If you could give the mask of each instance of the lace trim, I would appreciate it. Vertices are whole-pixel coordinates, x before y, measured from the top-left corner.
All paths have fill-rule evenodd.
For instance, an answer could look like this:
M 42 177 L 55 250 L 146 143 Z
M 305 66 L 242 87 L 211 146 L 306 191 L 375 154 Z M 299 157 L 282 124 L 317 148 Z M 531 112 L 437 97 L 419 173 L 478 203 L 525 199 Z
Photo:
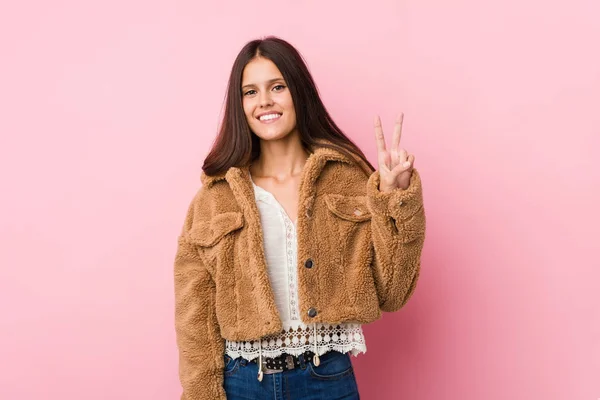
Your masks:
M 294 320 L 299 320 L 299 309 L 297 301 L 296 278 L 296 264 L 294 255 L 295 251 L 294 246 L 295 239 L 294 230 L 295 230 L 293 224 L 285 212 L 285 210 L 280 205 L 280 212 L 284 221 L 286 232 L 286 249 L 288 272 L 289 303 L 290 318 Z
M 321 325 L 320 323 L 317 327 L 317 353 L 321 355 L 332 350 L 344 353 L 349 352 L 356 356 L 360 353 L 366 353 L 366 346 L 361 324 Z M 284 353 L 298 355 L 308 350 L 314 351 L 312 330 L 307 327 L 302 327 L 297 329 L 291 328 L 283 331 L 279 334 L 262 338 L 261 344 L 263 357 L 275 357 Z M 259 357 L 258 339 L 253 341 L 226 341 L 225 352 L 233 358 L 242 357 L 250 361 Z

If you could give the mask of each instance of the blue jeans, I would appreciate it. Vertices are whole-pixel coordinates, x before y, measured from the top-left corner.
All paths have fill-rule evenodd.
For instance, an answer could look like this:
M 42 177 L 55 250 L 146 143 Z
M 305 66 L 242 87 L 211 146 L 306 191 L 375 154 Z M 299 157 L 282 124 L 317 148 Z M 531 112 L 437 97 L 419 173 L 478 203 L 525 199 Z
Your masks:
M 258 368 L 257 363 L 251 363 L 240 357 L 233 359 L 229 355 L 224 355 L 225 360 L 224 377 L 224 387 L 228 400 L 353 400 L 360 400 L 358 389 L 349 353 L 344 354 L 335 351 L 331 351 L 320 356 L 320 364 L 317 368 L 312 362 L 306 363 L 303 356 L 299 356 L 301 365 L 292 370 L 271 374 L 264 374 L 262 382 L 257 380 Z

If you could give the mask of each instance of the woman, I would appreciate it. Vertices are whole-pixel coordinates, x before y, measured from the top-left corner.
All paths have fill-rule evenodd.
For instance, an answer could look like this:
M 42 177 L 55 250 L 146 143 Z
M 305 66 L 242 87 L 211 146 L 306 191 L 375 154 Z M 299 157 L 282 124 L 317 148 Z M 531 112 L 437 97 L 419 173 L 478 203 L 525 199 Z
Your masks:
M 175 263 L 176 325 L 183 399 L 356 399 L 360 398 L 349 355 L 367 351 L 360 326 L 378 319 L 382 311 L 391 312 L 400 309 L 413 294 L 418 277 L 425 230 L 425 219 L 420 178 L 414 166 L 414 156 L 399 148 L 402 117 L 396 122 L 391 149 L 387 150 L 379 118 L 375 122 L 379 170 L 375 171 L 362 152 L 339 129 L 325 109 L 312 78 L 299 53 L 289 43 L 274 37 L 249 42 L 239 53 L 232 68 L 221 129 L 203 167 L 202 187 L 191 202 L 179 240 Z

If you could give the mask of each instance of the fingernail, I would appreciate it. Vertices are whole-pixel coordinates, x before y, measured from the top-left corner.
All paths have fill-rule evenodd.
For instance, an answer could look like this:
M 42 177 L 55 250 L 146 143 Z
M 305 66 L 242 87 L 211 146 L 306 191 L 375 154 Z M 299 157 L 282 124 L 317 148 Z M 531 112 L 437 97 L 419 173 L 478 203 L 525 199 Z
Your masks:
M 406 161 L 408 162 L 406 162 L 402 165 L 406 168 L 408 168 L 410 166 L 410 162 Z

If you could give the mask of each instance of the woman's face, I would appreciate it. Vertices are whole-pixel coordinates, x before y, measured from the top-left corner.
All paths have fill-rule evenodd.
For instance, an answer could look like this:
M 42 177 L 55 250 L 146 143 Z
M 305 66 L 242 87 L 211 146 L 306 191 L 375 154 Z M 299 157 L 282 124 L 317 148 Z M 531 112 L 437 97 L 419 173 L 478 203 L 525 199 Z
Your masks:
M 279 70 L 271 60 L 258 56 L 247 64 L 242 75 L 242 94 L 243 106 L 247 121 L 251 130 L 262 140 L 273 140 L 282 139 L 296 130 L 296 116 L 293 102 L 290 91 Z

